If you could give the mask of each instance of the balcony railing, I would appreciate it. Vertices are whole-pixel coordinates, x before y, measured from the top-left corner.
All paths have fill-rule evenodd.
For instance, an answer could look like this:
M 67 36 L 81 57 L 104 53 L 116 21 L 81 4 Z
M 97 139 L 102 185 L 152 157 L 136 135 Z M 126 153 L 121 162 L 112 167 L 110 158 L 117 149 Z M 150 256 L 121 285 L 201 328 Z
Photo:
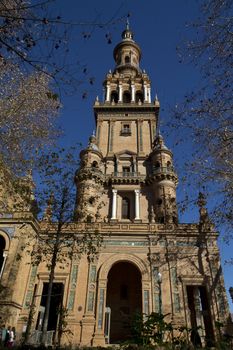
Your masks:
M 126 136 L 131 135 L 131 130 L 129 128 L 125 128 L 121 130 L 121 135 Z
M 139 172 L 114 172 L 113 174 L 112 172 L 112 177 L 125 178 L 136 178 L 142 176 Z
M 85 170 L 94 172 L 95 173 L 101 175 L 103 175 L 103 173 L 99 168 L 95 167 L 91 166 L 93 167 L 89 167 L 85 166 L 86 167 L 80 168 L 80 170 L 85 171 Z
M 35 345 L 40 345 L 42 340 L 42 331 L 36 330 L 34 330 L 31 335 L 29 341 L 30 344 Z M 54 330 L 50 331 L 47 331 L 45 337 L 44 341 L 47 346 L 52 346 L 53 344 L 53 340 L 55 332 Z
M 175 172 L 174 169 L 175 168 L 171 166 L 169 167 L 161 167 L 153 168 L 153 169 L 152 173 L 155 174 L 171 174 Z

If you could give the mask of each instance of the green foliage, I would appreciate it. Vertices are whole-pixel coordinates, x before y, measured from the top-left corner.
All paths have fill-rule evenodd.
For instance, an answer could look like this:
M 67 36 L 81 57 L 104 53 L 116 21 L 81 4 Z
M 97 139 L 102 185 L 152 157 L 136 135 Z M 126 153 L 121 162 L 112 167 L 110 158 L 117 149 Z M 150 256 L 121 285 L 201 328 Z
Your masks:
M 172 337 L 173 327 L 170 321 L 166 323 L 165 318 L 168 314 L 165 315 L 153 312 L 149 315 L 141 314 L 136 314 L 133 324 L 133 336 L 135 343 L 143 345 L 156 344 L 160 345 L 164 343 L 164 338 L 165 334 L 168 339 Z
M 198 348 L 192 344 L 191 339 L 197 334 L 199 327 L 195 328 L 195 329 L 184 326 L 175 328 L 170 321 L 168 323 L 165 319 L 169 314 L 164 315 L 152 312 L 150 315 L 140 314 L 136 314 L 132 326 L 132 330 L 133 338 L 131 344 L 123 345 L 123 348 L 129 350 L 152 349 L 162 349 L 191 350 Z M 223 350 L 228 350 L 233 348 L 232 339 L 231 337 L 223 336 L 223 323 L 216 321 L 215 325 L 219 333 L 218 340 L 215 345 L 214 349 Z

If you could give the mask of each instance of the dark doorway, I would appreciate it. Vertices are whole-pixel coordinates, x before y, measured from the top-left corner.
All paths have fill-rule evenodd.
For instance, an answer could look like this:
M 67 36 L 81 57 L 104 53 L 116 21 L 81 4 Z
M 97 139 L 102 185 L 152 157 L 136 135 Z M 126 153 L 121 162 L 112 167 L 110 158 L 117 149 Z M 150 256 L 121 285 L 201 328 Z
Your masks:
M 203 323 L 205 336 L 205 342 L 207 346 L 214 346 L 214 334 L 211 315 L 208 295 L 207 290 L 205 286 L 198 286 L 192 285 L 194 286 L 187 286 L 188 307 L 190 311 L 190 317 L 191 325 L 192 329 L 196 331 L 196 330 L 199 325 L 198 318 L 197 320 L 198 315 L 201 315 Z M 195 336 L 193 341 L 195 342 Z M 196 341 L 198 341 L 197 337 Z
M 0 274 L 1 272 L 4 260 L 3 254 L 5 249 L 6 244 L 5 240 L 1 235 L 0 238 Z
M 107 294 L 107 301 L 106 306 L 111 308 L 110 334 L 110 344 L 120 343 L 127 340 L 130 340 L 131 336 L 131 325 L 136 313 L 142 313 L 142 296 L 141 275 L 138 269 L 133 264 L 126 262 L 119 262 L 112 267 L 108 275 Z
M 48 331 L 57 329 L 58 319 L 60 309 L 62 305 L 63 295 L 64 285 L 61 283 L 53 283 L 52 292 L 51 302 L 49 315 L 48 326 Z M 41 309 L 44 315 L 44 309 L 46 305 L 47 298 L 48 292 L 48 283 L 44 283 L 43 286 L 40 308 Z M 38 315 L 37 326 L 37 330 L 39 325 L 43 323 L 39 321 L 39 319 L 40 315 Z

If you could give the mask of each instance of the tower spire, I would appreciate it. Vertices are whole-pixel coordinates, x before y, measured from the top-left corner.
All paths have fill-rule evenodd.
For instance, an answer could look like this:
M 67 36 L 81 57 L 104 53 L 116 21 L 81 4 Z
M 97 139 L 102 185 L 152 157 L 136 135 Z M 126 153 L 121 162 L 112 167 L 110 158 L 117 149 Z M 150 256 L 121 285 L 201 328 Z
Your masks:
M 126 30 L 129 30 L 130 28 L 129 21 L 129 17 L 127 17 L 126 22 Z

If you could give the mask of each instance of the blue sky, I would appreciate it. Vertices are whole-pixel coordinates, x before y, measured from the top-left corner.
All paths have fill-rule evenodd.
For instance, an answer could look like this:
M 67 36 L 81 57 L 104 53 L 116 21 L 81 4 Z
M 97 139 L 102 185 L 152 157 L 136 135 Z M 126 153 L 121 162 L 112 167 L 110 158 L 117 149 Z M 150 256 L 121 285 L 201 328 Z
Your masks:
M 189 29 L 186 24 L 198 16 L 198 0 L 127 0 L 121 1 L 101 0 L 97 1 L 91 0 L 57 0 L 55 10 L 62 18 L 78 22 L 105 22 L 112 18 L 119 18 L 130 12 L 130 26 L 134 33 L 135 40 L 140 46 L 142 50 L 141 68 L 145 69 L 152 81 L 152 96 L 158 95 L 161 106 L 160 116 L 162 132 L 163 130 L 163 122 L 167 122 L 171 113 L 171 109 L 177 102 L 181 101 L 185 94 L 193 88 L 198 87 L 200 76 L 198 70 L 191 65 L 179 63 L 179 58 L 176 52 L 176 48 L 189 34 Z M 89 136 L 95 128 L 94 117 L 92 108 L 96 95 L 101 99 L 103 94 L 102 83 L 107 72 L 115 66 L 112 54 L 115 45 L 120 41 L 121 33 L 125 26 L 125 21 L 121 21 L 107 28 L 92 27 L 78 26 L 72 32 L 72 60 L 77 63 L 77 67 L 87 67 L 87 72 L 86 76 L 79 69 L 79 76 L 83 82 L 76 93 L 69 96 L 64 93 L 62 99 L 63 107 L 60 120 L 65 132 L 63 139 L 64 144 L 72 144 L 80 141 L 85 147 Z M 174 157 L 179 166 L 189 155 L 189 148 L 174 150 L 173 145 L 174 140 L 167 137 L 166 143 L 174 152 Z M 232 244 L 228 247 L 220 237 L 219 244 L 223 261 L 232 256 Z M 224 272 L 227 291 L 233 284 L 231 271 L 232 267 L 223 263 Z M 187 212 L 181 217 L 181 221 L 198 221 L 198 211 L 192 209 L 191 212 Z M 90 85 L 86 80 L 85 76 L 94 77 L 94 84 Z M 108 44 L 105 36 L 108 32 L 111 36 L 113 44 Z M 184 188 L 181 183 L 178 192 L 178 200 L 182 195 Z M 91 39 L 84 39 L 82 33 L 91 32 Z M 84 92 L 88 96 L 84 100 L 82 97 Z M 230 300 L 230 306 L 233 313 L 233 306 Z

